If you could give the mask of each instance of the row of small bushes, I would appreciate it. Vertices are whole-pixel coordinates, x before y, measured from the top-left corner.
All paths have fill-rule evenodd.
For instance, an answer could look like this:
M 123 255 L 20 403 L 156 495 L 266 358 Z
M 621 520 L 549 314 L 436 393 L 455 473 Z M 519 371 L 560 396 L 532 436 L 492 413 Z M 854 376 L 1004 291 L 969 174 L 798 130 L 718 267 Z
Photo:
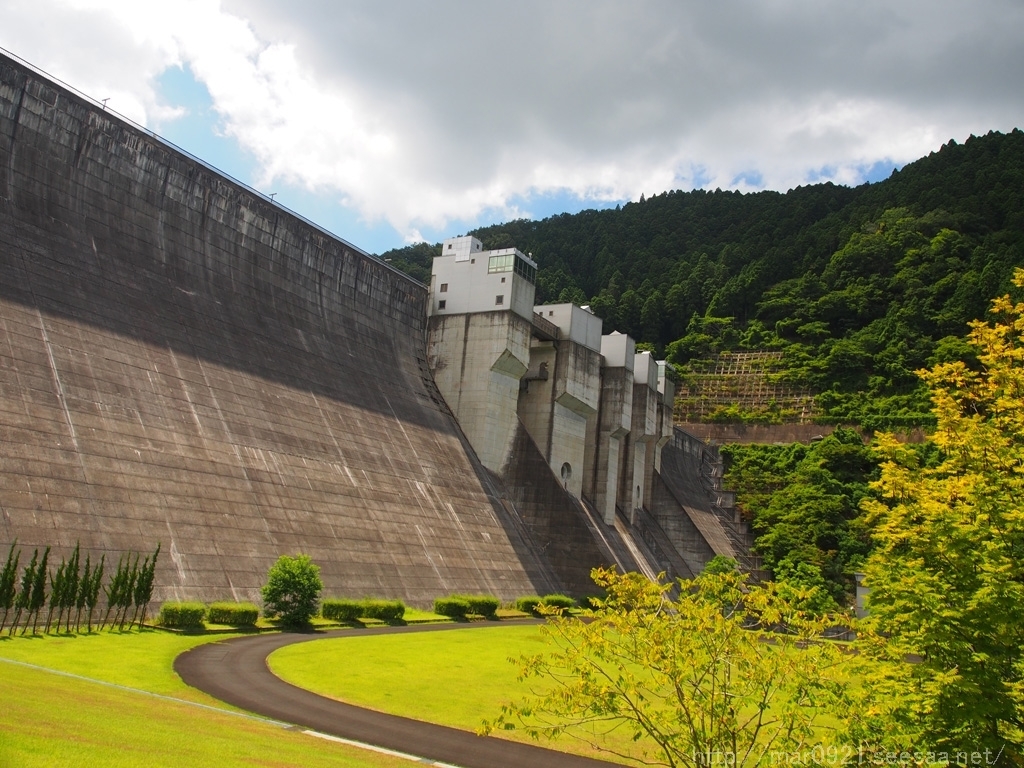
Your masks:
M 255 625 L 259 616 L 259 608 L 251 603 L 216 602 L 208 606 L 198 602 L 170 602 L 162 604 L 158 621 L 162 626 L 174 628 L 202 628 L 206 622 L 238 627 L 251 627 Z
M 207 622 L 238 627 L 251 627 L 256 625 L 259 615 L 259 608 L 251 603 L 216 602 L 208 606 L 198 602 L 167 602 L 161 608 L 158 621 L 162 626 L 174 628 L 200 628 Z M 367 599 L 360 600 L 340 599 L 325 599 L 322 603 L 321 615 L 326 619 L 338 621 L 352 621 L 362 618 L 378 619 L 384 621 L 401 620 L 407 607 L 399 600 Z
M 500 605 L 499 599 L 489 595 L 453 595 L 436 599 L 433 606 L 434 613 L 454 618 L 463 618 L 469 615 L 491 617 L 495 616 Z M 518 598 L 513 604 L 516 609 L 525 613 L 536 613 L 538 606 L 543 605 L 549 608 L 567 610 L 577 608 L 577 602 L 572 598 L 565 595 L 552 594 L 544 596 L 528 596 Z
M 161 607 L 158 621 L 163 626 L 171 628 L 201 628 L 206 622 L 237 627 L 251 627 L 256 625 L 260 609 L 251 603 L 216 602 L 208 606 L 199 602 L 167 602 Z M 341 622 L 350 622 L 362 619 L 374 619 L 384 621 L 397 621 L 403 618 L 407 608 L 401 600 L 328 598 L 322 601 L 321 614 L 324 619 Z M 452 595 L 434 600 L 433 613 L 453 618 L 464 618 L 470 615 L 494 617 L 501 605 L 500 600 L 492 595 Z M 536 613 L 539 605 L 555 609 L 568 610 L 577 607 L 577 601 L 565 595 L 553 594 L 544 596 L 524 596 L 514 601 L 514 608 L 525 613 Z
M 368 599 L 324 599 L 322 603 L 321 614 L 324 619 L 347 622 L 365 618 L 386 621 L 396 621 L 403 618 L 406 608 L 402 600 Z

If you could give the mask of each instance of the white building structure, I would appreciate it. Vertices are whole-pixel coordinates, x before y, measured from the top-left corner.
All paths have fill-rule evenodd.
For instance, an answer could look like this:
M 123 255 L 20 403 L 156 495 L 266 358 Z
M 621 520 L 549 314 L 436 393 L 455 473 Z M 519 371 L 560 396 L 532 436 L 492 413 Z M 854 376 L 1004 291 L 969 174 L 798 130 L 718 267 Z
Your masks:
M 484 465 L 500 475 L 508 468 L 518 429 L 523 427 L 566 492 L 590 502 L 606 525 L 614 524 L 617 507 L 629 517 L 648 500 L 650 483 L 666 433 L 671 434 L 671 383 L 665 379 L 665 367 L 645 352 L 636 355 L 633 339 L 618 332 L 602 336 L 603 322 L 588 309 L 568 304 L 534 306 L 537 262 L 515 248 L 486 251 L 478 238 L 469 236 L 446 239 L 433 264 L 430 286 L 428 333 L 428 365 L 441 392 Z
M 442 255 L 434 260 L 431 281 L 431 304 L 427 314 L 431 316 L 510 310 L 528 320 L 532 318 L 537 264 L 529 256 L 514 248 L 484 251 L 481 241 L 471 236 L 446 239 L 442 245 Z
M 485 251 L 480 240 L 470 236 L 446 239 L 442 245 L 442 255 L 434 259 L 430 288 L 428 330 L 428 365 L 433 373 L 435 382 L 485 467 L 500 474 L 508 463 L 518 423 L 517 411 L 521 380 L 529 366 L 536 270 L 536 262 L 515 249 Z

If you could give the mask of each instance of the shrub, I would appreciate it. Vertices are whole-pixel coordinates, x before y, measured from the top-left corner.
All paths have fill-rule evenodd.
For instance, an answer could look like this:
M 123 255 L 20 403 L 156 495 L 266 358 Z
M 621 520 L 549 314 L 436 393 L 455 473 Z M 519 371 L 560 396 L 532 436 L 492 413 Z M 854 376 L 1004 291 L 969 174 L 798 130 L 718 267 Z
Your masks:
M 489 595 L 454 595 L 453 597 L 463 600 L 469 605 L 469 609 L 468 613 L 483 616 L 494 616 L 497 610 L 500 606 L 500 599 Z
M 204 604 L 196 602 L 169 602 L 162 604 L 159 615 L 159 623 L 163 626 L 177 628 L 203 628 L 207 609 Z
M 437 614 L 454 618 L 464 618 L 470 611 L 470 605 L 465 599 L 458 597 L 452 596 L 435 599 L 433 609 Z
M 207 619 L 209 623 L 241 627 L 245 626 L 250 627 L 256 624 L 259 614 L 259 608 L 254 603 L 216 602 L 209 606 Z
M 319 573 L 319 567 L 313 563 L 309 555 L 300 555 L 293 558 L 286 555 L 281 555 L 268 572 L 267 582 L 262 589 L 265 612 L 268 617 L 279 616 L 282 623 L 288 626 L 299 626 L 308 625 L 311 619 L 319 613 L 319 599 L 323 586 Z
M 349 622 L 354 621 L 362 615 L 362 601 L 351 599 L 326 599 L 322 601 L 321 615 L 325 619 L 343 622 Z
M 404 615 L 406 607 L 401 600 L 369 599 L 361 601 L 362 611 L 361 616 L 365 618 L 371 618 L 386 621 L 396 621 L 401 619 Z
M 542 604 L 547 607 L 564 610 L 568 610 L 576 607 L 577 603 L 574 599 L 565 595 L 557 594 L 546 595 L 542 599 Z
M 517 610 L 526 613 L 535 613 L 537 608 L 542 603 L 542 598 L 539 596 L 524 596 L 516 599 L 514 605 Z
M 323 601 L 321 614 L 326 619 L 346 622 L 355 621 L 361 618 L 368 618 L 386 621 L 393 621 L 400 620 L 404 615 L 406 607 L 401 600 L 373 599 L 368 599 L 359 600 L 351 599 L 327 599 Z

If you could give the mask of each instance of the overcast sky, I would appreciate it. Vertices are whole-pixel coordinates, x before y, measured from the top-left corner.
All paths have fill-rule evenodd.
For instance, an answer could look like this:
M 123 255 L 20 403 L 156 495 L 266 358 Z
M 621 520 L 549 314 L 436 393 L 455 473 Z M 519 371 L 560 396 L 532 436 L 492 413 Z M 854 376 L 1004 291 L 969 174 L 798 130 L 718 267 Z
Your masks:
M 1019 0 L 632 0 L 519 0 L 503 3 L 474 0 L 173 0 L 0 0 L 0 45 L 108 105 L 372 253 L 423 239 L 434 242 L 481 224 L 611 205 L 671 189 L 780 189 L 827 180 L 849 185 L 879 179 L 953 138 L 1024 126 L 1024 4 Z

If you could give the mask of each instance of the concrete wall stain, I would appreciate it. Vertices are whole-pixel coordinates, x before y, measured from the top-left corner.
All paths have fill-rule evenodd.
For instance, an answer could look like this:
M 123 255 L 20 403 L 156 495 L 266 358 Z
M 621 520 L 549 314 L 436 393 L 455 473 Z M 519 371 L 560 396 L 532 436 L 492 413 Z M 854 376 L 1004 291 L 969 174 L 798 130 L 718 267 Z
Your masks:
M 527 531 L 503 502 L 504 491 L 473 456 L 425 371 L 425 288 L 315 228 L 6 58 L 0 58 L 0 191 L 0 442 L 0 545 L 57 546 L 56 556 L 80 543 L 85 550 L 114 557 L 127 550 L 147 552 L 163 542 L 156 598 L 255 599 L 268 567 L 279 554 L 309 553 L 322 568 L 327 594 L 396 596 L 421 606 L 450 591 L 487 591 L 505 598 L 560 588 Z

